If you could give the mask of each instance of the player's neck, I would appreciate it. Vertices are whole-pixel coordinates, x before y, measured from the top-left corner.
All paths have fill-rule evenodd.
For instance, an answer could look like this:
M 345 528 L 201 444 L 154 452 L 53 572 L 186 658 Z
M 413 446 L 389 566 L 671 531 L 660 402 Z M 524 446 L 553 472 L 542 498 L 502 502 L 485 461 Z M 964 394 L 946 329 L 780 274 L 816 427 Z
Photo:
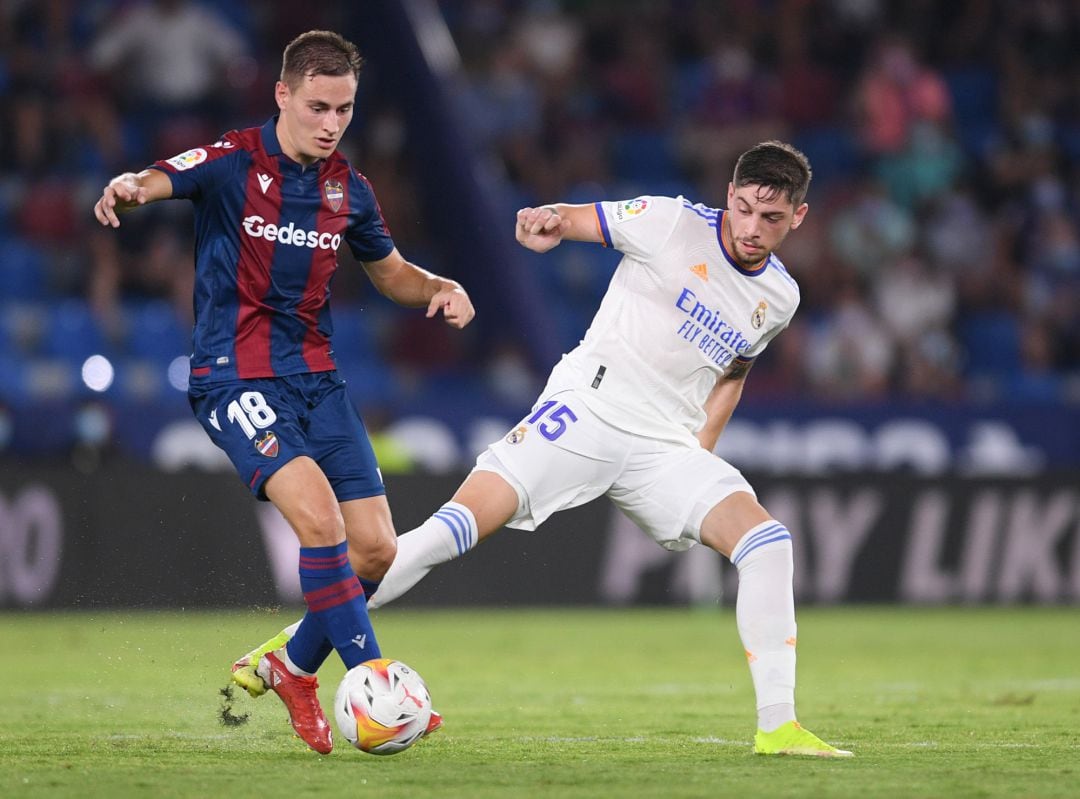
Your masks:
M 323 160 L 312 156 L 305 156 L 301 152 L 292 142 L 284 125 L 279 118 L 275 131 L 281 151 L 284 155 L 297 164 L 304 170 L 319 163 Z

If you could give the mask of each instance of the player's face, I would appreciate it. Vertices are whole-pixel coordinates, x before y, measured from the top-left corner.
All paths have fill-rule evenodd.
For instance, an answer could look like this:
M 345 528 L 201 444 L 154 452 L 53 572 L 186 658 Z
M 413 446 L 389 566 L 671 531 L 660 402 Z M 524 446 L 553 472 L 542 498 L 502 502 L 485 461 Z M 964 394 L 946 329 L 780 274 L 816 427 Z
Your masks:
M 357 80 L 350 74 L 341 76 L 318 75 L 301 79 L 293 89 L 283 82 L 277 82 L 275 95 L 280 112 L 278 127 L 278 136 L 285 154 L 297 162 L 305 165 L 329 156 L 337 147 L 353 116 Z
M 754 184 L 736 188 L 733 183 L 729 183 L 727 204 L 728 212 L 724 216 L 727 229 L 725 233 L 731 254 L 740 265 L 749 268 L 757 267 L 771 252 L 778 248 L 788 233 L 800 225 L 809 207 L 805 202 L 796 208 L 785 195 Z

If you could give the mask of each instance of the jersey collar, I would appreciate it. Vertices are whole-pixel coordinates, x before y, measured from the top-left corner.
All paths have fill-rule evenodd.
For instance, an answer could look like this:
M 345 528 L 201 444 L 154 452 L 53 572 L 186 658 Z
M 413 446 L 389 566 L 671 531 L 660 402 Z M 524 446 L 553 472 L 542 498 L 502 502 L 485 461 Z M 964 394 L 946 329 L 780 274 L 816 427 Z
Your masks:
M 281 155 L 283 152 L 276 133 L 276 127 L 279 117 L 275 115 L 262 126 L 261 133 L 262 142 L 265 152 L 269 155 L 274 156 Z

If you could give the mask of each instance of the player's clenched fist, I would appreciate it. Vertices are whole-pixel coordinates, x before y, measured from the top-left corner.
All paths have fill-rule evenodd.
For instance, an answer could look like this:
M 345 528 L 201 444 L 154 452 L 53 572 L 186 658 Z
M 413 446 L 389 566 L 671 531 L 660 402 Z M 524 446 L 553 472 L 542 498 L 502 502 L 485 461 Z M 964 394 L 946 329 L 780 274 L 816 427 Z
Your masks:
M 570 220 L 560 215 L 555 207 L 544 206 L 539 208 L 524 208 L 518 211 L 515 232 L 517 241 L 527 248 L 539 253 L 546 252 L 559 244 L 570 227 Z

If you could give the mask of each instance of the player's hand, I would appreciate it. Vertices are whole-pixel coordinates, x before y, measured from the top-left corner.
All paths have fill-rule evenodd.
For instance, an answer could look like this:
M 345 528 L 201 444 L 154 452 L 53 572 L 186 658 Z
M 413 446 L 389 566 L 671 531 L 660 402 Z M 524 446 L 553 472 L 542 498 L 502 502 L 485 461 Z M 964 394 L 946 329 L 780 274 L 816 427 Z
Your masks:
M 518 211 L 515 231 L 516 239 L 522 246 L 539 253 L 546 252 L 558 245 L 570 228 L 571 221 L 560 216 L 554 207 L 548 206 L 537 208 L 524 208 Z
M 101 197 L 94 205 L 95 216 L 102 225 L 116 228 L 120 225 L 118 213 L 146 203 L 149 198 L 149 190 L 139 184 L 134 174 L 125 174 L 113 179 L 105 188 Z
M 427 310 L 426 317 L 433 318 L 441 308 L 445 321 L 452 327 L 460 329 L 467 325 L 475 316 L 475 312 L 468 294 L 459 286 L 453 286 L 441 290 L 432 297 Z

